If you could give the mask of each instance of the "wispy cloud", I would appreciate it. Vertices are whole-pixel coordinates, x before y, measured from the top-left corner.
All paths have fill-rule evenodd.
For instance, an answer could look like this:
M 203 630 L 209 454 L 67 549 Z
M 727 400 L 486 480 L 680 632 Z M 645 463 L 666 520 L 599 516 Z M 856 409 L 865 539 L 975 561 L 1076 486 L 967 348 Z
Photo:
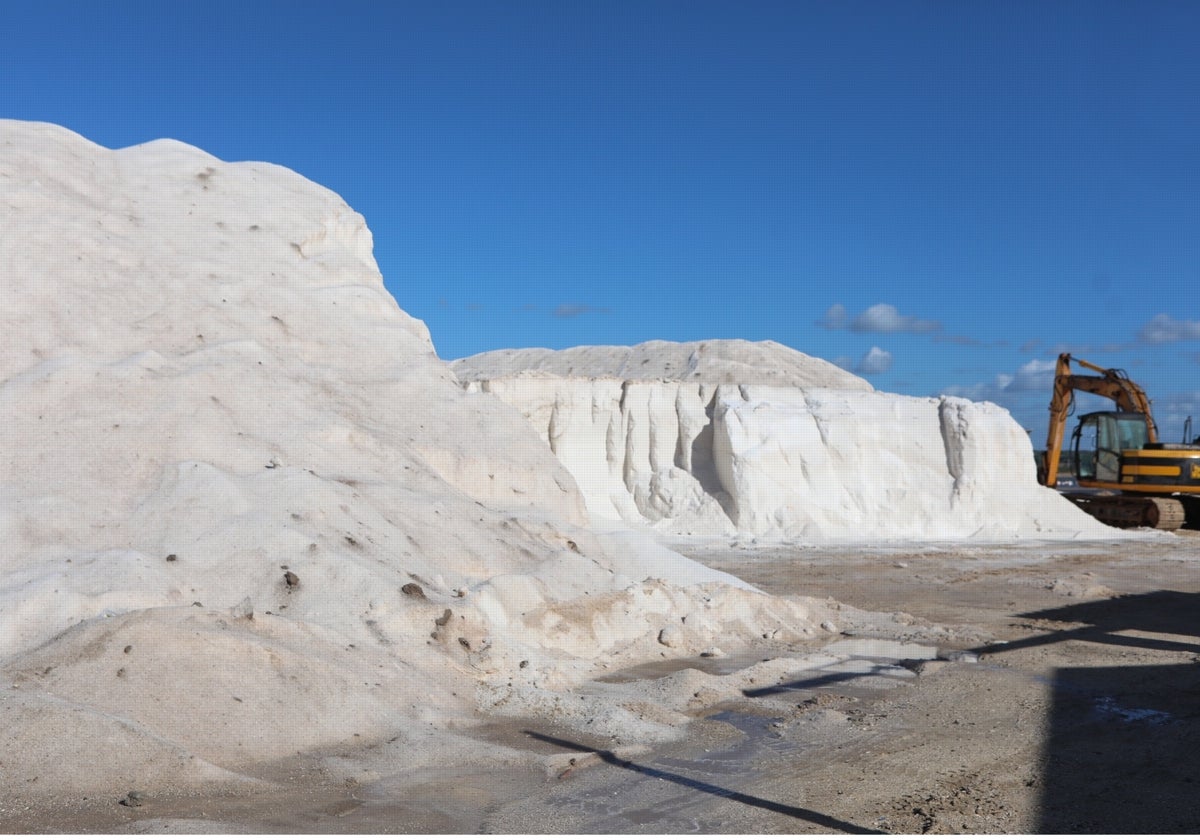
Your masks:
M 1056 357 L 1063 353 L 1069 353 L 1073 356 L 1099 354 L 1113 354 L 1122 353 L 1132 349 L 1133 345 L 1116 342 L 1110 342 L 1100 345 L 1082 344 L 1060 343 L 1046 349 L 1046 355 Z
M 1160 313 L 1152 318 L 1149 322 L 1142 327 L 1138 334 L 1139 341 L 1151 344 L 1159 344 L 1200 339 L 1200 321 L 1188 321 L 1176 319 L 1164 313 Z
M 1170 411 L 1179 412 L 1186 411 L 1190 413 L 1194 412 L 1200 415 L 1200 390 L 1187 392 L 1175 393 L 1160 401 L 1161 406 Z
M 933 340 L 938 343 L 947 343 L 959 346 L 972 347 L 979 347 L 990 346 L 989 343 L 969 336 L 957 335 L 934 335 Z
M 845 329 L 849 323 L 849 316 L 845 306 L 839 303 L 834 303 L 826 312 L 822 318 L 815 322 L 817 326 L 832 330 Z
M 610 314 L 611 310 L 606 307 L 600 307 L 584 304 L 567 303 L 561 304 L 554 309 L 553 316 L 557 318 L 573 318 L 590 314 Z
M 1162 440 L 1170 442 L 1177 440 L 1188 443 L 1195 442 L 1200 434 L 1200 390 L 1173 394 L 1161 400 L 1156 400 L 1154 404 L 1154 413 Z M 1191 440 L 1183 440 L 1183 433 L 1188 418 L 1192 418 Z

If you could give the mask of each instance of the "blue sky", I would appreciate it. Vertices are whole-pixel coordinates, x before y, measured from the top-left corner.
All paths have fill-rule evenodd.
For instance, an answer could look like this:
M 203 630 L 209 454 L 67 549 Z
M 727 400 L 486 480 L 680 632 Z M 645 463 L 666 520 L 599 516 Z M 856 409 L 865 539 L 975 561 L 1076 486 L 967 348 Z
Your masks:
M 226 159 L 280 162 L 339 193 L 368 219 L 387 286 L 404 310 L 426 321 L 443 359 L 499 348 L 722 338 L 771 339 L 858 370 L 879 389 L 923 396 L 950 392 L 1000 402 L 1041 442 L 1054 353 L 1066 349 L 1106 366 L 1123 367 L 1150 392 L 1166 439 L 1178 440 L 1188 413 L 1200 420 L 1200 235 L 1200 5 L 1186 3 L 1024 2 L 438 2 L 65 3 L 48 1 L 6 7 L 6 47 L 0 55 L 0 117 L 57 122 L 111 148 L 172 136 Z

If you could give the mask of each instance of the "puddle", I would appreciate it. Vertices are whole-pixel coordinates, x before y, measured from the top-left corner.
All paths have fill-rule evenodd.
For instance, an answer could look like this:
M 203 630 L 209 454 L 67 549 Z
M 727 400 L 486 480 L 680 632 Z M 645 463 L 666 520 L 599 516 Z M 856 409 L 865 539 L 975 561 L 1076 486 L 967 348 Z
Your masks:
M 998 671 L 1022 676 L 1032 683 L 1044 686 L 1055 693 L 1074 697 L 1083 700 L 1091 705 L 1095 720 L 1128 723 L 1142 723 L 1153 726 L 1179 721 L 1177 716 L 1165 711 L 1145 708 L 1133 708 L 1122 706 L 1114 697 L 1106 695 L 1098 695 L 1091 689 L 1073 680 L 1039 674 L 1004 666 L 989 664 L 981 664 L 976 666 L 983 670 Z
M 707 719 L 723 722 L 733 726 L 745 735 L 749 736 L 771 730 L 780 720 L 776 717 L 770 717 L 737 710 L 723 710 L 711 715 Z
M 750 650 L 710 657 L 699 656 L 669 659 L 644 663 L 593 678 L 592 682 L 616 684 L 660 679 L 682 670 L 693 669 L 714 676 L 724 676 L 735 673 L 758 663 L 781 658 L 796 658 L 823 650 L 819 643 L 793 645 L 789 647 L 766 648 L 760 647 Z
M 775 648 L 759 648 L 718 657 L 691 657 L 645 663 L 595 678 L 579 688 L 580 693 L 618 696 L 611 693 L 614 686 L 659 680 L 681 671 L 691 669 L 713 676 L 729 676 L 764 662 L 794 659 L 797 667 L 782 683 L 748 686 L 742 690 L 744 696 L 751 699 L 779 694 L 793 694 L 802 699 L 817 691 L 836 690 L 861 700 L 876 699 L 884 693 L 911 684 L 917 674 L 908 664 L 939 659 L 939 649 L 932 645 L 853 636 L 832 642 L 818 642 Z M 814 653 L 827 655 L 813 660 Z M 952 652 L 943 658 L 954 658 Z
M 938 658 L 938 649 L 934 646 L 880 639 L 852 637 L 825 645 L 822 650 L 828 653 L 875 659 L 894 660 L 932 660 Z
M 1151 709 L 1127 708 L 1119 705 L 1113 697 L 1102 696 L 1094 699 L 1093 708 L 1098 717 L 1104 719 L 1116 719 L 1126 723 L 1144 723 L 1150 725 L 1160 725 L 1177 720 L 1174 716 L 1166 712 Z
M 821 666 L 818 670 L 830 673 L 842 674 L 849 676 L 883 676 L 902 679 L 912 679 L 916 674 L 906 667 L 888 662 L 864 659 L 849 659 L 843 661 Z
M 933 660 L 940 657 L 936 646 L 881 639 L 853 637 L 826 644 L 816 642 L 776 648 L 761 648 L 713 657 L 687 657 L 645 663 L 594 678 L 591 682 L 614 684 L 660 679 L 682 670 L 693 669 L 714 676 L 727 676 L 762 662 L 785 658 L 800 658 L 806 655 L 822 652 L 845 658 L 842 662 L 812 668 L 812 672 L 823 671 L 869 674 L 887 674 L 901 678 L 913 675 L 897 663 L 903 660 L 912 661 Z

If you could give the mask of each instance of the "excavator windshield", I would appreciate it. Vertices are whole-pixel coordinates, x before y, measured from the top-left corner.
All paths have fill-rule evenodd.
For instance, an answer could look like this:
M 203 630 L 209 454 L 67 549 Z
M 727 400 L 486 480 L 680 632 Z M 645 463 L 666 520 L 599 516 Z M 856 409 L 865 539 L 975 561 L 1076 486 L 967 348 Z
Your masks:
M 1080 477 L 1112 482 L 1119 481 L 1122 451 L 1144 449 L 1150 437 L 1145 414 L 1126 412 L 1097 412 L 1080 417 L 1074 436 L 1074 446 Z M 1086 453 L 1092 453 L 1092 458 L 1086 457 Z

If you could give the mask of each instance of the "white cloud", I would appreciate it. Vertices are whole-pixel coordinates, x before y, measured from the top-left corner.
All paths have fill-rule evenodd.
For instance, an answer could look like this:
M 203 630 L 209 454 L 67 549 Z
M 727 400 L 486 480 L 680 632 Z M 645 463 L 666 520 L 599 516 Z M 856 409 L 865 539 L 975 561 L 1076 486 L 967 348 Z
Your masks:
M 880 374 L 889 370 L 893 363 L 893 355 L 889 352 L 873 345 L 863 356 L 856 367 L 856 372 L 868 375 Z
M 835 303 L 829 308 L 821 319 L 816 322 L 817 326 L 832 330 L 844 329 L 848 324 L 849 318 L 847 310 L 845 306 L 839 303 Z
M 902 315 L 895 306 L 885 303 L 880 303 L 872 306 L 857 316 L 850 324 L 850 329 L 855 332 L 898 333 L 930 333 L 940 331 L 941 325 L 936 321 L 923 319 L 908 315 Z
M 885 303 L 875 304 L 851 319 L 847 309 L 842 303 L 834 303 L 816 323 L 817 326 L 832 330 L 848 329 L 857 333 L 916 333 L 921 334 L 941 332 L 942 325 L 937 321 L 901 314 L 895 306 Z M 971 344 L 979 343 L 974 339 L 961 336 L 951 336 L 946 339 L 956 343 Z
M 1200 321 L 1188 321 L 1178 320 L 1164 313 L 1160 313 L 1143 326 L 1138 334 L 1139 340 L 1151 344 L 1159 344 L 1179 341 L 1200 339 Z
M 840 355 L 830 360 L 832 364 L 847 371 L 864 375 L 874 375 L 883 373 L 891 369 L 894 359 L 893 354 L 876 346 L 872 347 L 862 355 L 857 362 L 850 355 Z
M 948 396 L 958 396 L 977 401 L 1004 402 L 1006 396 L 1039 392 L 1044 392 L 1048 398 L 1052 390 L 1056 366 L 1056 362 L 1033 359 L 1023 365 L 1014 373 L 1000 372 L 990 381 L 965 386 L 953 385 L 944 388 L 938 393 Z
M 1020 367 L 1014 376 L 1010 377 L 1008 382 L 1004 385 L 1003 390 L 1010 393 L 1019 392 L 1042 391 L 1049 393 L 1053 388 L 1056 366 L 1056 362 L 1034 359 Z

